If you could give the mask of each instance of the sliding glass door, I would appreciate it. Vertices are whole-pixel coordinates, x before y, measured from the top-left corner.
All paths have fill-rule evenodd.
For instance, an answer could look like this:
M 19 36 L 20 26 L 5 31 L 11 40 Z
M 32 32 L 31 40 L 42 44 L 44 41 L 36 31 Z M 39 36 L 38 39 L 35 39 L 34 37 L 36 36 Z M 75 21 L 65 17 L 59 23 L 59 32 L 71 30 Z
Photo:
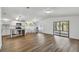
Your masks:
M 54 35 L 62 36 L 69 37 L 69 21 L 57 21 L 53 23 L 53 29 L 54 27 L 53 31 Z

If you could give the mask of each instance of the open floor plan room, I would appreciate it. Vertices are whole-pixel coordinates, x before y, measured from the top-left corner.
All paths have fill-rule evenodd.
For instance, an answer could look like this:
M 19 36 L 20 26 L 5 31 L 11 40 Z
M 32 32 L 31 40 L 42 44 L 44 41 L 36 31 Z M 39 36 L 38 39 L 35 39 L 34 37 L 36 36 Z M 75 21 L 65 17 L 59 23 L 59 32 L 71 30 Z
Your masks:
M 0 14 L 1 12 L 0 17 L 1 17 L 0 24 L 0 52 L 79 52 L 79 25 L 78 27 L 79 23 L 79 8 L 77 7 L 4 7 L 0 8 Z

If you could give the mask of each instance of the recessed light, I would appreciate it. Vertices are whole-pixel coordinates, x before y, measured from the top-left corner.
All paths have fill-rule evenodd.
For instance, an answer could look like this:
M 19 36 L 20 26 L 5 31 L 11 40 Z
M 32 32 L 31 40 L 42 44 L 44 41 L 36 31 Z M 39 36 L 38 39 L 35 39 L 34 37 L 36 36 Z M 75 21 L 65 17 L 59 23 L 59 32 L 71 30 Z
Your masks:
M 48 9 L 44 10 L 44 13 L 53 13 L 55 11 L 52 9 Z
M 16 20 L 20 19 L 18 18 L 17 16 Z
M 45 11 L 45 13 L 52 13 L 52 11 L 48 10 L 49 11 Z
M 15 18 L 17 19 L 15 20 L 19 20 L 21 17 L 21 16 L 19 16 Z

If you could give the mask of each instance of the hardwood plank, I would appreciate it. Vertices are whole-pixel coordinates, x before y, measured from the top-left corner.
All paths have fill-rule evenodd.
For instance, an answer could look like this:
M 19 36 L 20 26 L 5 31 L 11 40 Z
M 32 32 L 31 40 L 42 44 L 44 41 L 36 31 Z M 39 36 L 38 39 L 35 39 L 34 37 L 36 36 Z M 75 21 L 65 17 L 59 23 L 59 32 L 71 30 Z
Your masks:
M 12 38 L 12 39 L 8 37 L 10 36 L 6 37 L 3 37 L 3 46 L 1 50 L 1 52 L 78 52 L 79 50 L 79 40 L 74 39 L 70 39 L 65 37 L 54 36 L 49 34 L 41 33 L 30 33 L 32 34 L 28 34 L 24 36 Z

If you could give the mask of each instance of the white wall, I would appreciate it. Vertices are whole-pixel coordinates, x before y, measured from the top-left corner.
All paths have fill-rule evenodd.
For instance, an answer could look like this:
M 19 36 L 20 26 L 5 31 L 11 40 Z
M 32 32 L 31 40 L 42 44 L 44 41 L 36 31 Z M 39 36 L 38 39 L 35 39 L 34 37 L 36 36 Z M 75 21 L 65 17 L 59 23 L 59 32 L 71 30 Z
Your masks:
M 40 29 L 40 32 L 51 34 L 53 34 L 53 22 L 48 20 L 42 20 L 44 21 L 39 21 L 39 25 L 38 25 Z
M 79 23 L 79 16 L 68 16 L 64 17 L 63 16 L 59 17 L 55 17 L 49 18 L 46 20 L 40 21 L 39 24 L 42 25 L 40 26 L 44 28 L 40 31 L 42 32 L 50 34 L 53 34 L 53 21 L 58 21 L 69 20 L 70 22 L 70 38 L 72 38 L 79 39 L 79 25 L 78 27 Z
M 2 42 L 1 31 L 1 7 L 0 9 L 0 48 L 1 50 Z

